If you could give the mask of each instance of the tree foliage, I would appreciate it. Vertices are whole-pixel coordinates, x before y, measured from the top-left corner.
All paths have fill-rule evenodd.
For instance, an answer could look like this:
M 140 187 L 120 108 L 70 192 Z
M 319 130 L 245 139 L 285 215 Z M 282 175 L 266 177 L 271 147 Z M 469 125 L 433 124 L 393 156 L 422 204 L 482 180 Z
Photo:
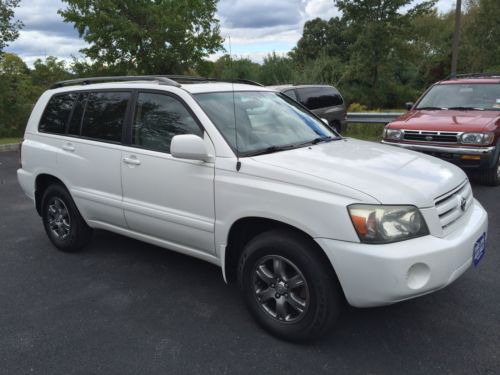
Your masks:
M 0 3 L 0 54 L 10 41 L 11 42 L 18 38 L 19 33 L 19 29 L 23 26 L 22 22 L 18 20 L 14 21 L 13 19 L 14 15 L 14 10 L 18 5 L 20 0 L 1 0 Z
M 66 9 L 59 11 L 65 21 L 73 23 L 79 34 L 91 45 L 81 51 L 95 63 L 112 67 L 127 73 L 148 74 L 181 74 L 193 64 L 201 61 L 204 57 L 221 49 L 222 45 L 218 21 L 215 17 L 217 0 L 125 0 L 121 1 L 101 0 L 62 0 L 69 5 Z

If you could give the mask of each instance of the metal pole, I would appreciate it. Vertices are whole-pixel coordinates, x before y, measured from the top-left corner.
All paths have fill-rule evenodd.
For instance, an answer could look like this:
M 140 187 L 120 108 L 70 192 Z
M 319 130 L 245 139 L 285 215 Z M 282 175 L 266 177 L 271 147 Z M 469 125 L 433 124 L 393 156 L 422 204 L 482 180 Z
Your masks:
M 455 26 L 452 51 L 451 75 L 451 78 L 455 78 L 457 71 L 458 51 L 460 34 L 461 14 L 461 0 L 456 0 Z

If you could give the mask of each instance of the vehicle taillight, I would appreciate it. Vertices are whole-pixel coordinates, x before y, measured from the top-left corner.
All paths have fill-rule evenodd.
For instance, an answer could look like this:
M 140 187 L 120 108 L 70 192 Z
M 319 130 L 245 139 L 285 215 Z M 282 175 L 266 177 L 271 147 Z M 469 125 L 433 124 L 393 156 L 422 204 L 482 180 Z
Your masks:
M 24 141 L 24 139 L 21 139 L 20 143 L 19 144 L 19 168 L 22 169 L 22 145 Z

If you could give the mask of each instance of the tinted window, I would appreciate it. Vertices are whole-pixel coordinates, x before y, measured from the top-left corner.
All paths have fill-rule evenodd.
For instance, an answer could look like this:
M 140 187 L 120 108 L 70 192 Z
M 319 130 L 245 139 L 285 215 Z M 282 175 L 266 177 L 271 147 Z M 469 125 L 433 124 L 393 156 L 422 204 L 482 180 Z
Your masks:
M 171 140 L 175 135 L 184 134 L 194 134 L 202 137 L 202 132 L 194 119 L 181 102 L 174 98 L 166 95 L 149 93 L 139 93 L 137 103 L 132 130 L 132 140 L 133 144 L 152 150 L 160 151 L 169 153 Z
M 124 92 L 96 92 L 90 94 L 87 100 L 82 127 L 81 135 L 87 137 L 100 140 L 115 141 L 119 142 L 121 140 L 122 128 L 126 112 L 128 101 L 130 97 L 130 93 Z
M 294 90 L 286 90 L 288 91 L 284 91 L 283 93 L 294 100 L 298 101 L 297 100 L 297 97 Z
M 297 89 L 300 101 L 305 106 L 310 109 L 315 109 L 336 106 L 344 104 L 342 98 L 338 91 L 332 87 L 309 87 L 307 88 L 303 88 Z
M 64 94 L 54 95 L 49 101 L 40 121 L 39 126 L 39 131 L 51 133 L 61 134 L 65 133 L 65 128 L 73 106 L 73 104 L 77 97 L 77 93 L 66 93 Z
M 81 129 L 82 117 L 84 112 L 85 106 L 86 101 L 89 93 L 80 93 L 79 97 L 75 105 L 69 124 L 68 130 L 68 134 L 75 135 L 80 135 Z

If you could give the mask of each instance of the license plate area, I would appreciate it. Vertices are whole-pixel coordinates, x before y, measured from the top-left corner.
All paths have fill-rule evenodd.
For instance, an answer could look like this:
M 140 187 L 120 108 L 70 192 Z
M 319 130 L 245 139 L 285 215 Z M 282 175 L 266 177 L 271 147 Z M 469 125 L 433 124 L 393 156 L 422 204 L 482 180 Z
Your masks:
M 483 233 L 479 239 L 475 242 L 473 249 L 473 265 L 476 266 L 478 265 L 480 261 L 483 257 L 485 253 L 486 247 L 486 233 Z

